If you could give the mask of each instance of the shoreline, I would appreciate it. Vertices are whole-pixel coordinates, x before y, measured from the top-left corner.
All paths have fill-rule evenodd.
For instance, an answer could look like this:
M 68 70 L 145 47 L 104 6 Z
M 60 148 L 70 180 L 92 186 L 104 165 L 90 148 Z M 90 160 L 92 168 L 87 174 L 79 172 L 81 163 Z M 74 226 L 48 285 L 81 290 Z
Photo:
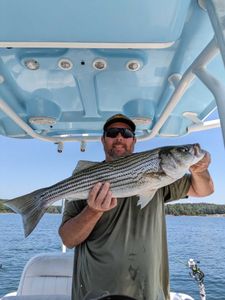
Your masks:
M 203 214 L 195 215 L 180 215 L 166 214 L 166 216 L 179 217 L 206 217 L 225 217 L 225 214 L 207 214 L 201 215 Z M 1 212 L 0 213 L 1 214 L 8 214 L 15 215 L 18 213 L 3 211 Z M 55 212 L 47 212 L 44 214 L 57 215 L 61 215 L 61 213 Z
M 202 214 L 196 215 L 180 215 L 166 214 L 166 216 L 181 217 L 181 216 L 184 217 L 225 217 L 225 214 L 208 214 L 200 215 Z

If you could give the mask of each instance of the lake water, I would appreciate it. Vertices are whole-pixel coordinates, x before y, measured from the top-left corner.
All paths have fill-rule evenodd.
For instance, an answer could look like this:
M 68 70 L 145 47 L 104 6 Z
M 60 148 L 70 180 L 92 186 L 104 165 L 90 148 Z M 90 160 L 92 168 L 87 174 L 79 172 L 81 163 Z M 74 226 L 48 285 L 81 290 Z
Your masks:
M 225 218 L 221 217 L 179 217 L 167 216 L 167 228 L 169 251 L 171 287 L 171 291 L 182 292 L 187 294 L 199 300 L 198 285 L 190 276 L 188 267 L 186 265 L 189 258 L 193 258 L 200 261 L 199 265 L 201 269 L 205 274 L 205 283 L 207 296 L 207 300 L 212 300 L 225 299 Z M 33 233 L 26 239 L 24 239 L 21 219 L 19 215 L 13 214 L 0 214 L 0 263 L 2 266 L 0 269 L 0 297 L 9 292 L 16 290 L 23 267 L 30 258 L 36 254 L 44 252 L 56 252 L 61 250 L 61 243 L 57 233 L 61 218 L 59 215 L 46 214 L 42 219 Z

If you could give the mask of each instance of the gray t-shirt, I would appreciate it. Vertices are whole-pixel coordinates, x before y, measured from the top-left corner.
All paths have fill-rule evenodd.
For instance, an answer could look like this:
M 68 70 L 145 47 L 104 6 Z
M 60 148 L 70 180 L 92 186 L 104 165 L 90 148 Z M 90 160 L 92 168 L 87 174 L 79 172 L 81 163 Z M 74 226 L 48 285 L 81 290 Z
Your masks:
M 159 189 L 153 198 L 145 208 L 141 209 L 137 205 L 138 197 L 134 196 L 128 198 L 118 199 L 118 205 L 110 211 L 104 213 L 85 242 L 76 247 L 74 259 L 74 274 L 72 292 L 72 300 L 83 300 L 84 296 L 89 292 L 94 292 L 107 291 L 112 294 L 121 294 L 133 297 L 139 300 L 165 300 L 169 299 L 169 276 L 167 247 L 166 228 L 164 208 L 164 202 L 175 200 L 186 197 L 190 184 L 190 176 L 186 175 L 181 179 L 170 185 L 163 188 Z M 62 224 L 80 213 L 86 205 L 86 200 L 66 202 Z

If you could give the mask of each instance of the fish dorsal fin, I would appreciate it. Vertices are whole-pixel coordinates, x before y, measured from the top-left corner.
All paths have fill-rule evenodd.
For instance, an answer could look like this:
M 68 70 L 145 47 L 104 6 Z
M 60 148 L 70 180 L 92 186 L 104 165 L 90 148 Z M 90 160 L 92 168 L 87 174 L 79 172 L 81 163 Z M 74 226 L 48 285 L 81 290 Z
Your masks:
M 142 208 L 143 208 L 151 201 L 155 194 L 157 190 L 157 189 L 153 190 L 149 190 L 144 193 L 143 193 L 139 195 L 139 199 L 137 203 L 137 205 L 140 205 L 142 210 Z
M 88 168 L 97 164 L 98 163 L 100 162 L 87 161 L 85 160 L 79 160 L 73 172 L 73 175 L 80 171 Z

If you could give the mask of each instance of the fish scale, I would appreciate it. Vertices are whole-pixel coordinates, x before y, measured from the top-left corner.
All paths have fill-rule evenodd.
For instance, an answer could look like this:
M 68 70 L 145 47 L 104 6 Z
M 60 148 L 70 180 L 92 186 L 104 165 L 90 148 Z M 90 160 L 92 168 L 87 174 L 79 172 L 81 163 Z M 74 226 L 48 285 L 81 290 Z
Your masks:
M 131 169 L 134 173 L 135 165 L 130 164 L 134 161 L 132 158 L 130 162 L 130 160 L 128 161 L 129 165 L 125 164 L 126 169 L 125 167 L 124 169 L 120 168 L 120 174 L 116 173 L 117 169 L 113 170 L 115 174 L 111 173 L 111 176 L 107 175 L 106 176 L 108 169 L 108 165 L 104 164 L 102 170 L 97 172 L 97 171 L 92 173 L 90 169 L 89 172 L 89 177 L 87 181 L 86 172 L 82 175 L 85 176 L 85 180 L 87 183 L 86 185 L 82 184 L 82 178 L 79 178 L 78 184 L 75 177 L 77 176 L 81 176 L 81 174 L 78 174 L 73 177 L 72 178 L 70 183 L 69 184 L 68 182 L 66 186 L 59 185 L 54 187 L 53 190 L 53 194 L 57 194 L 59 189 L 60 190 L 61 194 L 63 190 L 68 189 L 72 190 L 76 188 L 77 188 L 77 191 L 82 190 L 86 188 L 90 189 L 90 184 L 92 184 L 96 183 L 96 176 L 98 179 L 98 181 L 103 181 L 99 177 L 100 174 L 102 174 L 104 179 L 105 178 L 110 177 L 108 180 L 113 184 L 114 183 L 113 179 L 116 178 L 125 176 L 126 174 L 130 174 L 127 172 Z M 154 171 L 158 171 L 158 160 L 156 159 L 156 155 L 153 156 L 155 157 L 150 157 L 150 162 L 152 162 L 150 165 Z M 141 158 L 143 157 L 139 157 L 135 162 L 138 167 L 139 172 L 141 173 L 140 166 Z M 48 193 L 47 196 L 51 195 L 53 195 Z M 45 197 L 45 195 L 42 196 Z M 138 177 L 138 172 L 137 175 Z
M 49 206 L 57 200 L 66 198 L 70 201 L 75 201 L 79 199 L 87 199 L 90 189 L 98 182 L 110 181 L 110 188 L 115 198 L 127 197 L 137 195 L 140 197 L 138 203 L 143 208 L 152 198 L 157 190 L 164 186 L 172 183 L 183 176 L 188 170 L 190 166 L 199 161 L 204 155 L 204 150 L 201 150 L 198 144 L 193 145 L 173 146 L 160 148 L 133 154 L 115 160 L 111 162 L 104 162 L 93 164 L 89 167 L 84 168 L 76 172 L 72 176 L 53 185 L 33 192 L 29 194 L 2 202 L 6 205 L 18 213 L 22 214 L 25 236 L 28 236 L 33 230 Z
M 113 190 L 114 185 L 121 181 L 117 180 L 122 177 L 126 178 L 126 177 L 130 175 L 130 177 L 135 179 L 136 176 L 138 176 L 138 173 L 142 173 L 145 169 L 149 169 L 149 167 L 154 171 L 158 171 L 159 163 L 158 165 L 158 160 L 154 159 L 154 162 L 149 164 L 150 165 L 145 164 L 141 169 L 140 165 L 141 159 L 137 158 L 135 162 L 135 167 L 133 164 L 130 168 L 126 169 L 123 169 L 123 170 L 119 175 L 116 168 L 116 170 L 111 170 L 111 173 L 106 174 L 108 170 L 107 165 L 103 168 L 102 173 L 98 174 L 100 173 L 98 171 L 92 172 L 89 170 L 86 171 L 89 173 L 89 177 L 88 181 L 85 173 L 85 184 L 80 178 L 78 183 L 76 180 L 76 176 L 77 177 L 79 178 L 79 174 L 75 175 L 72 179 L 72 183 L 67 185 L 64 187 L 59 186 L 54 188 L 56 188 L 53 192 L 57 194 L 58 190 L 62 191 L 62 189 L 69 189 L 71 190 L 76 189 L 77 191 L 86 189 L 86 188 L 90 189 L 90 185 L 91 185 L 99 181 L 102 181 L 103 178 L 107 178 L 107 181 L 110 181 Z M 136 172 L 134 171 L 137 164 L 138 168 Z M 102 178 L 99 176 L 102 175 Z

